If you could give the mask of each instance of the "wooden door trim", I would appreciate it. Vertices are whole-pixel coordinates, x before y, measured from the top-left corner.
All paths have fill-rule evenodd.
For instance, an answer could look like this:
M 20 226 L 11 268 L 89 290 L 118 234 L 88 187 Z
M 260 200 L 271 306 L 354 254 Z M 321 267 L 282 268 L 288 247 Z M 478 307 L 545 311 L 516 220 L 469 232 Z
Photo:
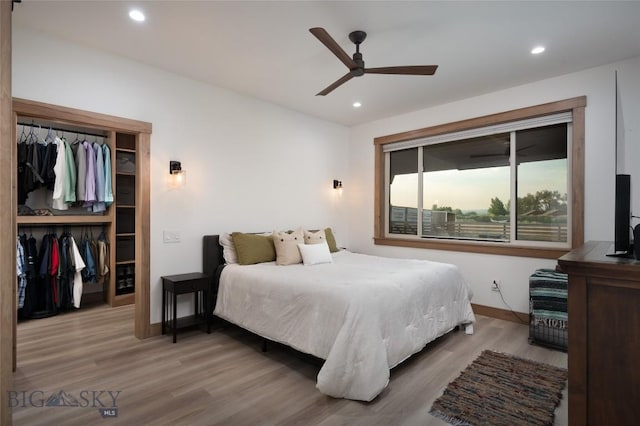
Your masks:
M 11 86 L 12 54 L 12 3 L 8 1 L 0 1 L 0 207 L 0 236 L 0 306 L 0 425 L 4 426 L 12 424 L 12 410 L 9 403 L 9 392 L 13 387 L 13 373 L 15 361 L 16 298 L 16 223 L 15 214 L 16 208 L 15 171 L 17 167 L 16 149 L 13 142 L 15 129 L 12 108 Z
M 137 191 L 140 195 L 140 207 L 137 212 L 140 236 L 140 252 L 136 254 L 136 258 L 140 260 L 140 273 L 136 273 L 135 320 L 135 336 L 141 339 L 151 337 L 150 316 L 150 234 L 149 228 L 150 214 L 150 136 L 152 129 L 152 124 L 146 122 L 72 108 L 17 98 L 13 98 L 13 111 L 17 116 L 45 120 L 49 122 L 75 126 L 108 132 L 113 138 L 116 132 L 135 134 L 140 142 L 142 148 L 137 157 L 139 165 L 138 172 L 140 176 Z M 15 205 L 11 211 L 16 212 Z M 115 145 L 111 149 L 115 153 Z M 116 243 L 112 238 L 112 245 Z M 16 169 L 12 166 L 11 171 Z

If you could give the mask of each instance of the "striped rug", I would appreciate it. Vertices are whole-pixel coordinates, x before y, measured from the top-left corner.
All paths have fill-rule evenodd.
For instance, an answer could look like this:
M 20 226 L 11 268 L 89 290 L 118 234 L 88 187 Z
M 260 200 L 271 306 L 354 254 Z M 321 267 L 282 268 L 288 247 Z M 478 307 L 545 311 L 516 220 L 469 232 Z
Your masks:
M 443 394 L 432 405 L 430 413 L 453 425 L 483 425 L 500 426 L 537 425 L 553 425 L 555 408 L 559 405 L 567 378 L 567 370 L 549 365 L 516 357 L 512 355 L 486 350 L 462 372 L 460 376 L 448 385 Z

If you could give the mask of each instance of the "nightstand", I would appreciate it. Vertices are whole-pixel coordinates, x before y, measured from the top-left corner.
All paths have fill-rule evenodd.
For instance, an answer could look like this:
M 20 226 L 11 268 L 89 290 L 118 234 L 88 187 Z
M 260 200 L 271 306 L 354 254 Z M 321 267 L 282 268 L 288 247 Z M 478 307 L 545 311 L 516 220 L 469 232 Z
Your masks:
M 207 333 L 210 333 L 212 315 L 211 310 L 212 280 L 211 276 L 201 273 L 188 273 L 162 277 L 163 286 L 162 295 L 162 335 L 166 334 L 167 327 L 171 330 L 173 335 L 173 343 L 177 342 L 177 330 L 202 324 L 206 325 Z M 195 315 L 177 319 L 177 296 L 181 294 L 194 294 L 194 309 Z

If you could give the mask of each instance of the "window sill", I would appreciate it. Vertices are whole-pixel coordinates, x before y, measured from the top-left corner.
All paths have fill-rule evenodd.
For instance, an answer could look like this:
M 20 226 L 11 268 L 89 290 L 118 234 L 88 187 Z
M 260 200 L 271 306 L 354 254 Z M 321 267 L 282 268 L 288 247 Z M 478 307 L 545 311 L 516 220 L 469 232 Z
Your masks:
M 556 259 L 568 253 L 571 249 L 542 248 L 517 246 L 512 244 L 471 241 L 447 240 L 426 240 L 388 237 L 375 237 L 373 242 L 377 245 L 381 245 L 451 251 L 510 256 L 549 259 Z

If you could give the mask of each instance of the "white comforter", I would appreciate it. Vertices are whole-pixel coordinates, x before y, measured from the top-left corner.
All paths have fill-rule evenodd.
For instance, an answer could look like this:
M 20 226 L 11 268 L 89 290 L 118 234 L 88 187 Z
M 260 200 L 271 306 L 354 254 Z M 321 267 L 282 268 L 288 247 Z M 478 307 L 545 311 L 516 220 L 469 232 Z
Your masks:
M 332 264 L 276 266 L 274 262 L 243 266 L 233 264 L 225 267 L 221 276 L 215 314 L 257 334 L 326 360 L 318 375 L 317 387 L 322 393 L 335 397 L 369 401 L 376 397 L 388 384 L 390 369 L 457 325 L 474 321 L 468 288 L 456 266 L 429 261 L 383 258 L 342 251 L 334 254 Z

